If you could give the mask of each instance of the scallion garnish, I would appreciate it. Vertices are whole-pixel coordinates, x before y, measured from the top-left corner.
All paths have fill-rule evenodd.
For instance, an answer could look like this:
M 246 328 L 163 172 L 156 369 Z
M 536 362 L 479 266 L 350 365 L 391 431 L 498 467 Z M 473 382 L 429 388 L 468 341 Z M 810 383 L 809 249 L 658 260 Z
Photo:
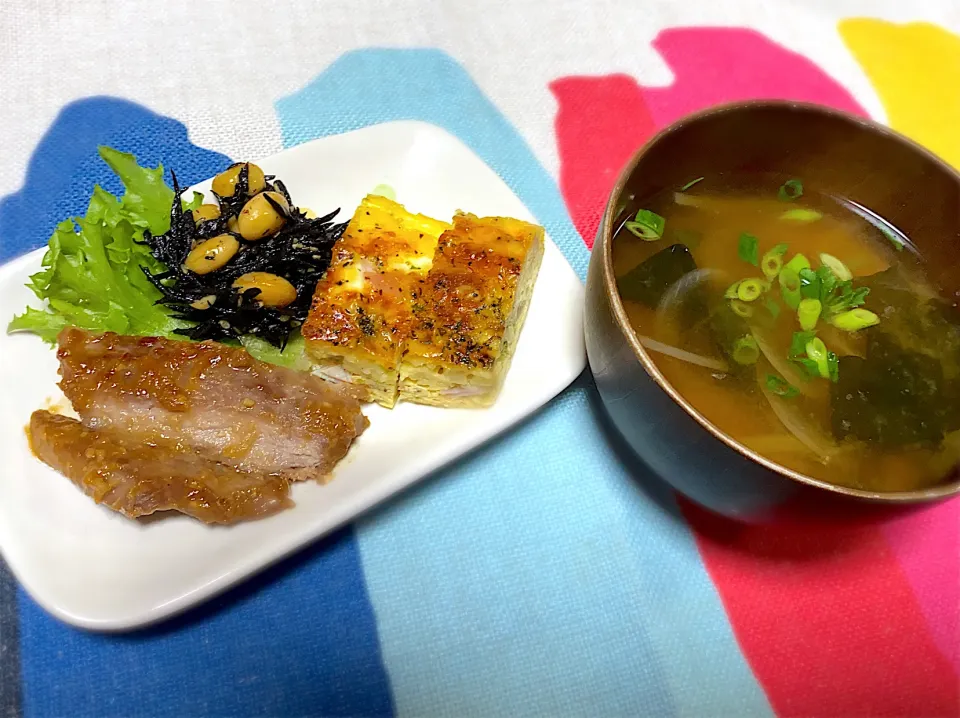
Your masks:
M 636 236 L 645 241 L 655 241 L 662 238 L 666 222 L 665 218 L 649 210 L 642 209 L 637 212 L 634 221 L 627 221 L 624 226 L 632 233 Z
M 881 321 L 875 313 L 865 309 L 857 308 L 840 313 L 830 318 L 829 323 L 843 331 L 854 332 L 877 324 Z
M 761 257 L 760 267 L 767 279 L 772 280 L 777 277 L 781 270 L 783 265 L 782 256 L 783 252 L 777 252 L 778 247 L 784 247 L 784 253 L 787 245 L 779 245 L 766 253 Z
M 822 218 L 823 214 L 818 211 L 807 208 L 795 208 L 783 212 L 780 216 L 781 220 L 800 222 L 807 223 L 816 221 Z
M 798 273 L 802 269 L 811 267 L 809 261 L 802 253 L 797 253 L 785 264 L 785 268 L 788 268 Z
M 791 343 L 788 354 L 788 358 L 792 360 L 798 359 L 804 355 L 806 351 L 806 344 L 816 337 L 815 331 L 801 331 L 794 333 L 791 339 Z
M 778 191 L 778 198 L 782 201 L 794 201 L 803 195 L 803 186 L 801 181 L 797 179 L 790 179 L 781 186 Z
M 817 299 L 821 296 L 820 291 L 821 285 L 820 278 L 816 272 L 809 268 L 804 268 L 798 271 L 798 276 L 800 283 L 800 292 L 802 297 L 806 299 Z
M 806 343 L 806 357 L 815 363 L 819 376 L 823 378 L 830 378 L 830 371 L 828 357 L 828 351 L 824 343 L 821 339 L 815 337 Z
M 745 232 L 740 235 L 738 245 L 738 255 L 740 259 L 755 266 L 759 265 L 759 256 L 758 249 L 759 243 L 757 237 Z
M 825 253 L 820 253 L 819 258 L 822 265 L 829 268 L 837 279 L 842 282 L 852 280 L 853 276 L 848 267 L 840 260 L 832 255 Z
M 737 292 L 739 286 L 742 280 L 737 280 L 739 281 L 735 282 L 726 289 L 724 293 L 724 298 L 729 299 L 736 299 L 738 295 Z
M 681 192 L 685 191 L 689 189 L 703 180 L 705 178 L 701 176 L 686 183 L 680 189 Z
M 822 304 L 818 299 L 808 298 L 804 298 L 799 303 L 797 311 L 800 325 L 803 331 L 813 331 L 819 319 L 822 309 Z
M 751 278 L 740 281 L 736 289 L 738 299 L 744 302 L 752 302 L 759 298 L 764 293 L 764 285 L 760 280 Z
M 772 393 L 782 398 L 792 398 L 796 396 L 800 393 L 798 389 L 790 384 L 780 377 L 772 374 L 767 374 L 765 382 L 767 389 Z
M 827 351 L 828 377 L 834 383 L 838 382 L 839 376 L 839 360 L 836 354 L 831 351 Z
M 739 316 L 743 318 L 748 318 L 753 316 L 753 309 L 749 305 L 738 299 L 734 299 L 730 301 L 731 309 Z
M 791 309 L 796 310 L 802 298 L 800 291 L 800 280 L 798 272 L 790 267 L 788 262 L 788 266 L 784 266 L 779 273 L 778 279 L 781 289 L 781 295 L 786 305 Z
M 760 352 L 758 344 L 756 340 L 753 336 L 748 334 L 738 339 L 734 344 L 732 355 L 733 360 L 737 363 L 743 365 L 750 365 L 754 364 L 759 360 Z

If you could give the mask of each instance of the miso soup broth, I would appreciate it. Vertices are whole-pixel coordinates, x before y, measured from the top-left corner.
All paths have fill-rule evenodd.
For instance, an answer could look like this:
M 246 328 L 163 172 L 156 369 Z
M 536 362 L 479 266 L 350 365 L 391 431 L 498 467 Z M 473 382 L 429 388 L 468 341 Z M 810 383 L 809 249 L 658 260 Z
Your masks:
M 642 199 L 626 214 L 613 242 L 613 259 L 620 295 L 632 325 L 664 378 L 705 418 L 740 443 L 782 465 L 824 481 L 870 491 L 905 491 L 936 485 L 949 477 L 960 458 L 960 326 L 956 306 L 945 301 L 924 275 L 923 262 L 908 238 L 864 207 L 841 198 L 823 195 L 795 180 L 759 177 L 709 179 Z

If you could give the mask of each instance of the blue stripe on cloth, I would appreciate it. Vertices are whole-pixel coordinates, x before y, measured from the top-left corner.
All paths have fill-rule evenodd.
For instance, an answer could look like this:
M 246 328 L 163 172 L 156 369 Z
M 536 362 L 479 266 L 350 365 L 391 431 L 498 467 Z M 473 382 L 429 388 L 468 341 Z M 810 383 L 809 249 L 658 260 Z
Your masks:
M 135 153 L 140 164 L 155 167 L 160 163 L 175 170 L 182 185 L 187 186 L 211 176 L 230 162 L 226 156 L 190 144 L 185 126 L 176 120 L 155 114 L 136 104 L 118 98 L 92 97 L 72 102 L 63 108 L 39 143 L 30 160 L 24 185 L 21 190 L 0 200 L 0 262 L 44 245 L 59 222 L 68 217 L 85 214 L 95 182 L 114 194 L 122 191 L 122 184 L 97 155 L 97 145 L 104 144 Z
M 48 618 L 32 601 L 21 602 L 21 620 L 26 716 L 269 716 L 387 716 L 393 714 L 389 686 L 379 653 L 374 617 L 364 589 L 356 541 L 350 529 L 333 535 L 301 554 L 189 614 L 143 633 L 115 636 L 82 633 Z
M 771 715 L 770 707 L 736 644 L 724 612 L 672 495 L 601 429 L 594 385 L 588 374 L 534 418 L 361 523 L 357 534 L 398 715 Z M 514 129 L 481 92 L 460 65 L 438 50 L 368 50 L 346 54 L 301 91 L 276 103 L 286 146 L 392 119 L 431 121 L 460 138 L 497 171 L 536 215 L 582 277 L 589 255 L 572 225 L 555 184 Z
M 16 597 L 18 585 L 1 557 L 0 559 L 0 718 L 15 718 L 21 714 L 21 683 L 19 629 L 19 622 Z
M 20 659 L 22 666 L 24 708 L 29 715 L 269 715 L 288 714 L 391 715 L 393 702 L 379 650 L 375 623 L 365 588 L 355 535 L 349 528 L 195 613 L 148 632 L 122 637 L 93 635 L 75 631 L 49 618 L 25 595 L 20 593 Z M 119 184 L 95 153 L 98 143 L 133 152 L 142 163 L 174 168 L 182 182 L 190 184 L 215 174 L 230 162 L 227 157 L 191 144 L 184 124 L 115 98 L 90 98 L 66 105 L 34 152 L 23 190 L 0 201 L 0 257 L 8 257 L 42 245 L 57 222 L 70 214 L 84 213 L 94 182 L 119 192 Z M 0 633 L 17 629 L 0 606 Z

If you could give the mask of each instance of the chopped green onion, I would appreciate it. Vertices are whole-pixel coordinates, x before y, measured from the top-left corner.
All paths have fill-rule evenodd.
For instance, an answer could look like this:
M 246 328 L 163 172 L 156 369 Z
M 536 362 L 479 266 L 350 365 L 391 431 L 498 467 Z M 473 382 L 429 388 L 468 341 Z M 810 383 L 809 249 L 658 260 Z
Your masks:
M 817 221 L 824 216 L 818 211 L 807 208 L 795 208 L 783 212 L 780 216 L 781 220 L 801 222 L 807 223 Z
M 782 268 L 778 276 L 778 280 L 781 288 L 781 295 L 786 305 L 792 310 L 796 310 L 802 298 L 800 291 L 800 281 L 798 273 L 788 266 Z
M 737 299 L 735 299 L 730 302 L 731 309 L 739 316 L 743 318 L 748 318 L 753 316 L 753 309 L 747 304 Z
M 772 299 L 768 299 L 764 304 L 765 307 L 769 312 L 774 320 L 778 318 L 781 311 L 780 305 Z
M 837 279 L 842 282 L 852 280 L 852 274 L 845 264 L 837 258 L 832 255 L 825 253 L 820 253 L 819 258 L 822 265 L 829 268 Z
M 745 335 L 737 340 L 734 344 L 732 357 L 735 362 L 742 365 L 751 365 L 756 363 L 760 356 L 760 352 L 758 344 L 755 338 L 751 335 Z
M 878 324 L 881 319 L 874 313 L 866 309 L 858 308 L 843 312 L 834 316 L 829 320 L 832 325 L 844 331 L 853 332 Z
M 792 201 L 797 199 L 803 195 L 803 186 L 801 181 L 797 179 L 790 179 L 781 186 L 778 191 L 778 198 L 782 201 Z
M 781 256 L 785 255 L 788 249 L 788 244 L 784 243 L 779 243 L 769 250 L 768 254 L 775 254 Z
M 803 331 L 812 331 L 815 327 L 822 311 L 822 304 L 818 299 L 804 298 L 799 303 L 797 311 L 800 325 Z
M 819 297 L 822 302 L 828 302 L 834 295 L 840 283 L 830 266 L 823 264 L 815 271 L 819 282 Z
M 727 288 L 724 293 L 724 298 L 729 299 L 736 299 L 738 296 L 737 291 L 740 284 L 742 280 L 738 280 Z
M 815 362 L 819 375 L 823 378 L 829 378 L 830 374 L 828 358 L 828 351 L 823 341 L 817 337 L 807 342 L 806 349 L 807 358 Z
M 384 197 L 395 202 L 396 198 L 396 193 L 393 187 L 387 184 L 379 184 L 371 190 L 371 194 Z
M 790 348 L 788 354 L 788 358 L 792 360 L 796 360 L 804 355 L 806 351 L 806 344 L 816 337 L 815 331 L 801 331 L 795 332 L 792 336 Z
M 783 267 L 782 255 L 776 253 L 772 250 L 764 254 L 761 260 L 760 266 L 765 276 L 771 280 L 777 277 Z
M 807 258 L 802 253 L 798 253 L 785 264 L 785 267 L 799 274 L 800 270 L 805 268 L 809 268 L 810 264 Z
M 820 297 L 820 293 L 821 283 L 820 278 L 811 268 L 803 268 L 797 273 L 800 281 L 800 293 L 803 298 L 815 299 Z
M 665 218 L 651 211 L 642 209 L 638 211 L 634 220 L 625 223 L 625 227 L 632 233 L 638 237 L 646 241 L 655 241 L 662 238 L 665 226 Z
M 767 374 L 765 382 L 767 389 L 772 393 L 783 398 L 792 398 L 796 396 L 800 393 L 798 389 L 790 384 L 780 377 L 772 374 Z
M 764 286 L 759 279 L 746 279 L 740 282 L 737 288 L 737 298 L 745 302 L 752 302 L 759 298 L 764 293 Z
M 839 360 L 836 354 L 831 351 L 827 351 L 828 373 L 828 378 L 834 383 L 838 382 L 839 376 Z
M 740 259 L 757 267 L 759 262 L 758 245 L 759 243 L 757 238 L 749 233 L 742 233 L 739 238 L 738 247 L 738 255 Z
M 820 378 L 819 368 L 816 362 L 810 358 L 801 357 L 793 361 L 802 368 L 807 376 L 811 378 Z
M 853 289 L 851 280 L 846 282 L 841 282 L 837 287 L 839 296 L 835 290 L 826 300 L 826 306 L 830 314 L 838 314 L 850 309 L 856 308 L 863 304 L 870 291 L 870 287 L 862 287 Z
M 688 182 L 680 188 L 681 192 L 685 191 L 689 189 L 700 182 L 705 178 L 702 176 Z

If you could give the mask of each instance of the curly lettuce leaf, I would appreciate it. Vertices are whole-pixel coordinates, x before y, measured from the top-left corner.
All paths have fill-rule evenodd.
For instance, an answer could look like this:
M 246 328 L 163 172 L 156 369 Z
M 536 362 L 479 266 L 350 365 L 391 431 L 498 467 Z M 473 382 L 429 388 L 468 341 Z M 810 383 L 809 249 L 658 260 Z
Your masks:
M 174 192 L 163 180 L 164 171 L 162 165 L 154 169 L 139 167 L 133 155 L 102 146 L 98 153 L 123 182 L 125 193 L 119 198 L 95 185 L 85 216 L 66 220 L 57 226 L 51 237 L 39 271 L 31 276 L 27 286 L 46 304 L 44 309 L 28 308 L 9 323 L 8 332 L 30 331 L 53 345 L 61 330 L 70 325 L 98 332 L 111 331 L 119 334 L 161 336 L 187 340 L 173 331 L 186 325 L 173 319 L 166 308 L 155 303 L 162 296 L 144 275 L 143 267 L 157 274 L 165 269 L 140 242 L 146 229 L 157 235 L 168 231 Z M 255 336 L 242 337 L 241 343 L 256 359 L 300 370 L 309 370 L 302 337 L 298 332 L 283 351 Z M 181 198 L 183 209 L 196 209 L 203 201 L 203 195 L 193 191 L 191 199 Z
M 110 331 L 134 335 L 167 335 L 183 324 L 171 318 L 167 309 L 155 303 L 162 296 L 145 277 L 141 266 L 156 272 L 163 269 L 146 247 L 137 243 L 147 228 L 153 233 L 164 233 L 169 227 L 169 211 L 175 192 L 164 182 L 162 165 L 154 169 L 139 167 L 133 155 L 101 146 L 100 156 L 122 180 L 126 192 L 119 199 L 99 186 L 95 187 L 85 216 L 67 220 L 58 225 L 49 241 L 40 271 L 31 276 L 28 286 L 46 305 L 46 309 L 29 308 L 10 323 L 8 331 L 26 331 L 35 333 L 52 343 L 61 328 L 72 325 L 93 331 Z M 196 194 L 190 204 L 199 203 L 200 199 Z

